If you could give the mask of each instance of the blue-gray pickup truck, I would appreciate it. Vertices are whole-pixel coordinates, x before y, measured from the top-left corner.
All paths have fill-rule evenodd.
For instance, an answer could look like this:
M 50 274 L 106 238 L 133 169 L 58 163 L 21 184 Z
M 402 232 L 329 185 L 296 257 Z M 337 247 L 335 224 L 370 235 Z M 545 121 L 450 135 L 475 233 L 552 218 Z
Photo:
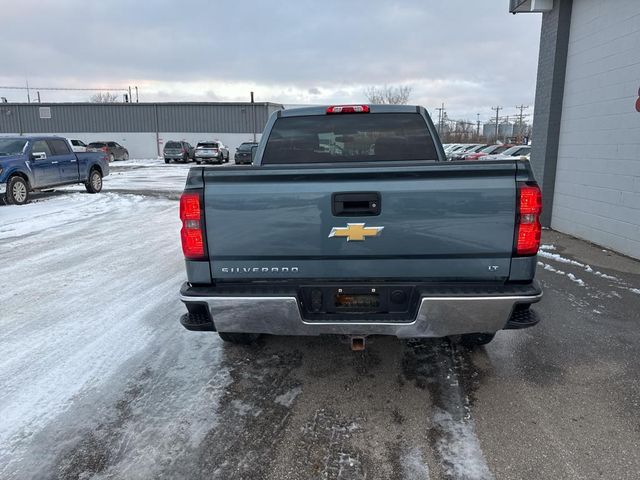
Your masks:
M 0 137 L 0 199 L 4 197 L 5 203 L 20 205 L 28 202 L 30 192 L 71 184 L 84 183 L 88 192 L 96 193 L 102 190 L 102 178 L 109 174 L 109 162 L 105 154 L 88 152 L 74 153 L 67 139 L 59 137 L 19 136 L 15 137 Z
M 283 110 L 273 113 L 253 154 L 253 165 L 224 168 L 192 167 L 180 202 L 181 236 L 188 277 L 179 294 L 188 311 L 180 319 L 186 329 L 217 331 L 224 341 L 249 344 L 261 334 L 286 335 L 347 335 L 354 349 L 362 349 L 368 335 L 390 335 L 400 337 L 453 337 L 467 346 L 489 343 L 498 330 L 531 327 L 539 321 L 531 305 L 540 300 L 543 292 L 534 278 L 540 235 L 541 195 L 528 161 L 519 159 L 481 162 L 447 162 L 432 121 L 424 108 L 412 106 L 352 105 Z

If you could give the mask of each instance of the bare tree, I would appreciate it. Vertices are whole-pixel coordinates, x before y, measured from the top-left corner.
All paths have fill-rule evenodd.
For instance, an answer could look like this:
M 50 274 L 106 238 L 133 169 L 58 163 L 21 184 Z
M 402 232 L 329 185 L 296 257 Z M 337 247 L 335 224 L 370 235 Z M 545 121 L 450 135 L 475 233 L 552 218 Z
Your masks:
M 383 87 L 378 87 L 372 86 L 365 89 L 364 93 L 370 104 L 407 104 L 413 87 L 407 86 L 385 86 Z
M 90 97 L 90 101 L 94 103 L 113 103 L 117 102 L 119 98 L 118 94 L 111 92 L 98 92 Z

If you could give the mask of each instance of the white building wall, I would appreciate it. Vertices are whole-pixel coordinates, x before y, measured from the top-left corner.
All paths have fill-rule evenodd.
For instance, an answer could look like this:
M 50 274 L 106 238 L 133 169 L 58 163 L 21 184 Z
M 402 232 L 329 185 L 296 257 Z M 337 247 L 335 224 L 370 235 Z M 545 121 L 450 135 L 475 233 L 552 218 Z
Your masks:
M 199 141 L 218 140 L 228 147 L 230 152 L 230 158 L 232 159 L 236 149 L 242 142 L 253 141 L 253 133 L 222 133 L 164 132 L 159 134 L 159 150 L 157 145 L 156 134 L 152 132 L 137 133 L 127 132 L 116 133 L 112 132 L 106 133 L 88 133 L 72 133 L 50 134 L 25 133 L 25 135 L 57 135 L 68 138 L 79 139 L 86 143 L 97 141 L 115 141 L 128 149 L 131 158 L 157 158 L 158 150 L 162 156 L 163 145 L 169 140 L 184 140 L 195 146 Z M 258 142 L 262 134 L 257 134 Z
M 578 0 L 573 3 L 561 125 L 552 222 L 552 228 L 574 235 L 640 259 L 640 112 L 635 109 L 640 92 L 640 0 Z

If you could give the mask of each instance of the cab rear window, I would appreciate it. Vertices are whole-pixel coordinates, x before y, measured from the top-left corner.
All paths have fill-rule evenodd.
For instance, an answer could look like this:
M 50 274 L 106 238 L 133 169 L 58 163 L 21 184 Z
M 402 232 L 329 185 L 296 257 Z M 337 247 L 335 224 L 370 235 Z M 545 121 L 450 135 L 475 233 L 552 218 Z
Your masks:
M 436 147 L 423 117 L 417 113 L 379 113 L 369 114 L 320 115 L 295 117 L 286 117 L 277 119 L 266 144 L 262 164 L 323 163 L 385 161 L 438 161 Z

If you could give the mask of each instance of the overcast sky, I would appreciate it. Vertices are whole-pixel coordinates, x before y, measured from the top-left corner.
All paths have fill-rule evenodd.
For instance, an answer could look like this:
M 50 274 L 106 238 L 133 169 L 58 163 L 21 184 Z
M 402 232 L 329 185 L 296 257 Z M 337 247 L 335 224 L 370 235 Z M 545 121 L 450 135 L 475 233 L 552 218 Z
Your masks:
M 431 112 L 443 101 L 451 118 L 474 118 L 479 111 L 486 120 L 495 104 L 505 107 L 505 114 L 515 113 L 515 105 L 533 105 L 541 18 L 539 14 L 508 14 L 508 0 L 420 0 L 398 1 L 356 0 L 236 1 L 186 0 L 176 1 L 80 0 L 3 0 L 0 36 L 0 86 L 24 86 L 26 78 L 34 87 L 140 87 L 140 101 L 247 101 L 251 90 L 256 92 L 256 100 L 289 104 L 365 102 L 364 88 L 373 85 L 408 85 L 413 88 L 410 103 L 425 105 Z M 85 101 L 91 92 L 41 92 L 42 101 Z M 26 92 L 0 89 L 0 94 L 12 101 L 26 101 Z

